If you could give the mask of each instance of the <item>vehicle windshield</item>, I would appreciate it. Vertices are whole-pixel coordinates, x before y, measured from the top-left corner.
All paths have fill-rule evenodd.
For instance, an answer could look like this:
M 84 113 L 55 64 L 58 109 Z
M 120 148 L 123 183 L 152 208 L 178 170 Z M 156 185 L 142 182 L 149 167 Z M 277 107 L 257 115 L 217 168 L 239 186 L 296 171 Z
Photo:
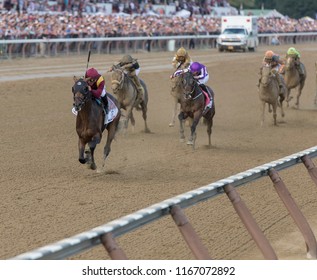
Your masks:
M 229 29 L 225 29 L 223 33 L 224 34 L 244 34 L 242 35 L 246 34 L 246 30 L 242 28 L 231 28 Z

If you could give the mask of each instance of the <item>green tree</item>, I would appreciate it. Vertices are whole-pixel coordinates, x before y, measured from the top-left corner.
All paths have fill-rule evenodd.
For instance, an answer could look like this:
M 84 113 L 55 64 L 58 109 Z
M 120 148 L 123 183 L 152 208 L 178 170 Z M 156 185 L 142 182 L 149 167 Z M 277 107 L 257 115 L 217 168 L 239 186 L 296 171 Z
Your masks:
M 315 16 L 317 12 L 317 1 L 315 0 L 300 0 L 302 1 L 294 0 L 255 0 L 255 8 L 260 8 L 263 2 L 265 10 L 266 9 L 275 9 L 281 13 L 290 17 L 291 18 L 297 18 L 297 19 L 305 16 L 309 16 L 313 18 L 315 18 Z

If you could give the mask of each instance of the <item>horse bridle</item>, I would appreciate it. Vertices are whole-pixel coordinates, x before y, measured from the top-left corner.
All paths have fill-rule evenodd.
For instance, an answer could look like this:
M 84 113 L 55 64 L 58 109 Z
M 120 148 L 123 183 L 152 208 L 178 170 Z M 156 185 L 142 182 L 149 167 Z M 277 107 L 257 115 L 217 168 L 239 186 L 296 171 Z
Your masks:
M 112 87 L 112 88 L 114 92 L 119 90 L 123 88 L 124 75 L 125 75 L 124 71 L 122 69 L 118 68 L 114 69 L 117 70 L 119 70 L 121 73 L 121 79 L 120 81 L 116 80 L 112 80 L 111 83 L 112 84 L 119 86 L 115 89 Z
M 73 86 L 72 88 L 74 102 L 73 105 L 76 111 L 80 111 L 86 102 L 90 97 L 90 92 L 87 85 L 86 86 L 82 86 L 79 91 L 74 92 L 76 91 L 75 90 Z M 78 81 L 77 80 L 76 85 L 80 86 L 83 81 Z M 75 101 L 76 99 L 79 101 L 77 105 L 76 105 Z M 77 93 L 79 93 L 82 95 L 80 96 L 76 96 Z
M 194 84 L 190 92 L 185 92 L 184 90 L 184 98 L 187 100 L 192 99 L 190 100 L 194 100 L 199 97 L 199 96 L 203 94 L 201 88 L 200 90 L 199 85 L 197 81 L 193 79 Z M 197 87 L 199 88 L 200 92 L 199 94 L 194 97 L 192 97 L 192 95 Z M 187 83 L 186 79 L 185 82 Z

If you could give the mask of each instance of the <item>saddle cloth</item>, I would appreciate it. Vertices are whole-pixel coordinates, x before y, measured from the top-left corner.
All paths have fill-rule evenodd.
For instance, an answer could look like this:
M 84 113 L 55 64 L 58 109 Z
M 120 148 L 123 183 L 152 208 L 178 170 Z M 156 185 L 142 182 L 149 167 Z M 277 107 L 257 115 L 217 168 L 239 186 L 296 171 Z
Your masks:
M 213 101 L 209 96 L 203 89 L 202 91 L 204 94 L 206 98 L 205 109 L 207 108 L 211 108 L 212 106 L 212 101 Z
M 108 123 L 112 122 L 117 115 L 119 111 L 119 110 L 113 101 L 107 96 L 108 102 L 108 113 L 105 118 L 104 123 L 104 124 L 108 124 Z M 77 116 L 78 114 L 78 113 L 73 106 L 72 111 L 72 113 Z M 99 105 L 101 105 L 101 101 L 96 99 L 96 100 Z

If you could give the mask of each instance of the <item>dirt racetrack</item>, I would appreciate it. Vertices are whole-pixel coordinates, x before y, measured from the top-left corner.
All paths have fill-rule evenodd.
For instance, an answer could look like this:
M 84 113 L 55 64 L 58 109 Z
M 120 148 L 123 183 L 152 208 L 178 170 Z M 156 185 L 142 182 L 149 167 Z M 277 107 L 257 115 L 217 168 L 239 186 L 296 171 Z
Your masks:
M 174 53 L 136 53 L 142 68 L 141 76 L 149 88 L 149 100 L 148 123 L 152 133 L 144 134 L 141 115 L 136 111 L 136 131 L 118 134 L 107 162 L 107 173 L 99 173 L 89 170 L 78 162 L 77 137 L 75 130 L 75 116 L 71 113 L 73 76 L 83 74 L 86 67 L 87 54 L 75 57 L 18 59 L 10 61 L 1 61 L 0 120 L 1 139 L 0 186 L 0 259 L 6 259 L 82 232 L 171 197 L 316 145 L 317 133 L 317 108 L 314 104 L 315 91 L 315 62 L 317 58 L 317 44 L 297 45 L 308 72 L 308 76 L 300 102 L 300 110 L 286 108 L 284 122 L 278 114 L 279 127 L 273 127 L 273 117 L 266 111 L 264 127 L 260 127 L 260 111 L 256 84 L 258 79 L 257 73 L 265 50 L 262 46 L 254 53 L 218 53 L 215 49 L 195 50 L 190 52 L 194 61 L 200 61 L 208 66 L 211 76 L 208 83 L 215 91 L 216 112 L 212 137 L 212 148 L 208 150 L 206 129 L 203 125 L 199 125 L 195 151 L 178 139 L 178 124 L 174 127 L 169 127 L 172 106 L 170 92 L 171 60 Z M 186 214 L 214 259 L 263 259 L 262 255 L 239 219 L 227 197 L 223 195 L 185 210 Z M 268 177 L 238 188 L 240 194 L 274 249 L 279 259 L 306 259 L 306 249 L 304 239 L 275 191 Z M 130 259 L 194 259 L 173 222 L 168 216 L 116 240 Z M 317 233 L 317 189 L 302 164 L 279 173 L 316 235 Z M 107 55 L 99 56 L 92 54 L 90 66 L 95 67 L 104 73 L 120 55 Z M 109 259 L 102 246 L 72 257 L 76 259 Z M 96 155 L 97 165 L 101 163 L 105 134 L 101 145 L 97 146 Z M 283 55 L 289 46 L 277 46 L 273 50 Z M 109 91 L 109 75 L 105 74 Z

